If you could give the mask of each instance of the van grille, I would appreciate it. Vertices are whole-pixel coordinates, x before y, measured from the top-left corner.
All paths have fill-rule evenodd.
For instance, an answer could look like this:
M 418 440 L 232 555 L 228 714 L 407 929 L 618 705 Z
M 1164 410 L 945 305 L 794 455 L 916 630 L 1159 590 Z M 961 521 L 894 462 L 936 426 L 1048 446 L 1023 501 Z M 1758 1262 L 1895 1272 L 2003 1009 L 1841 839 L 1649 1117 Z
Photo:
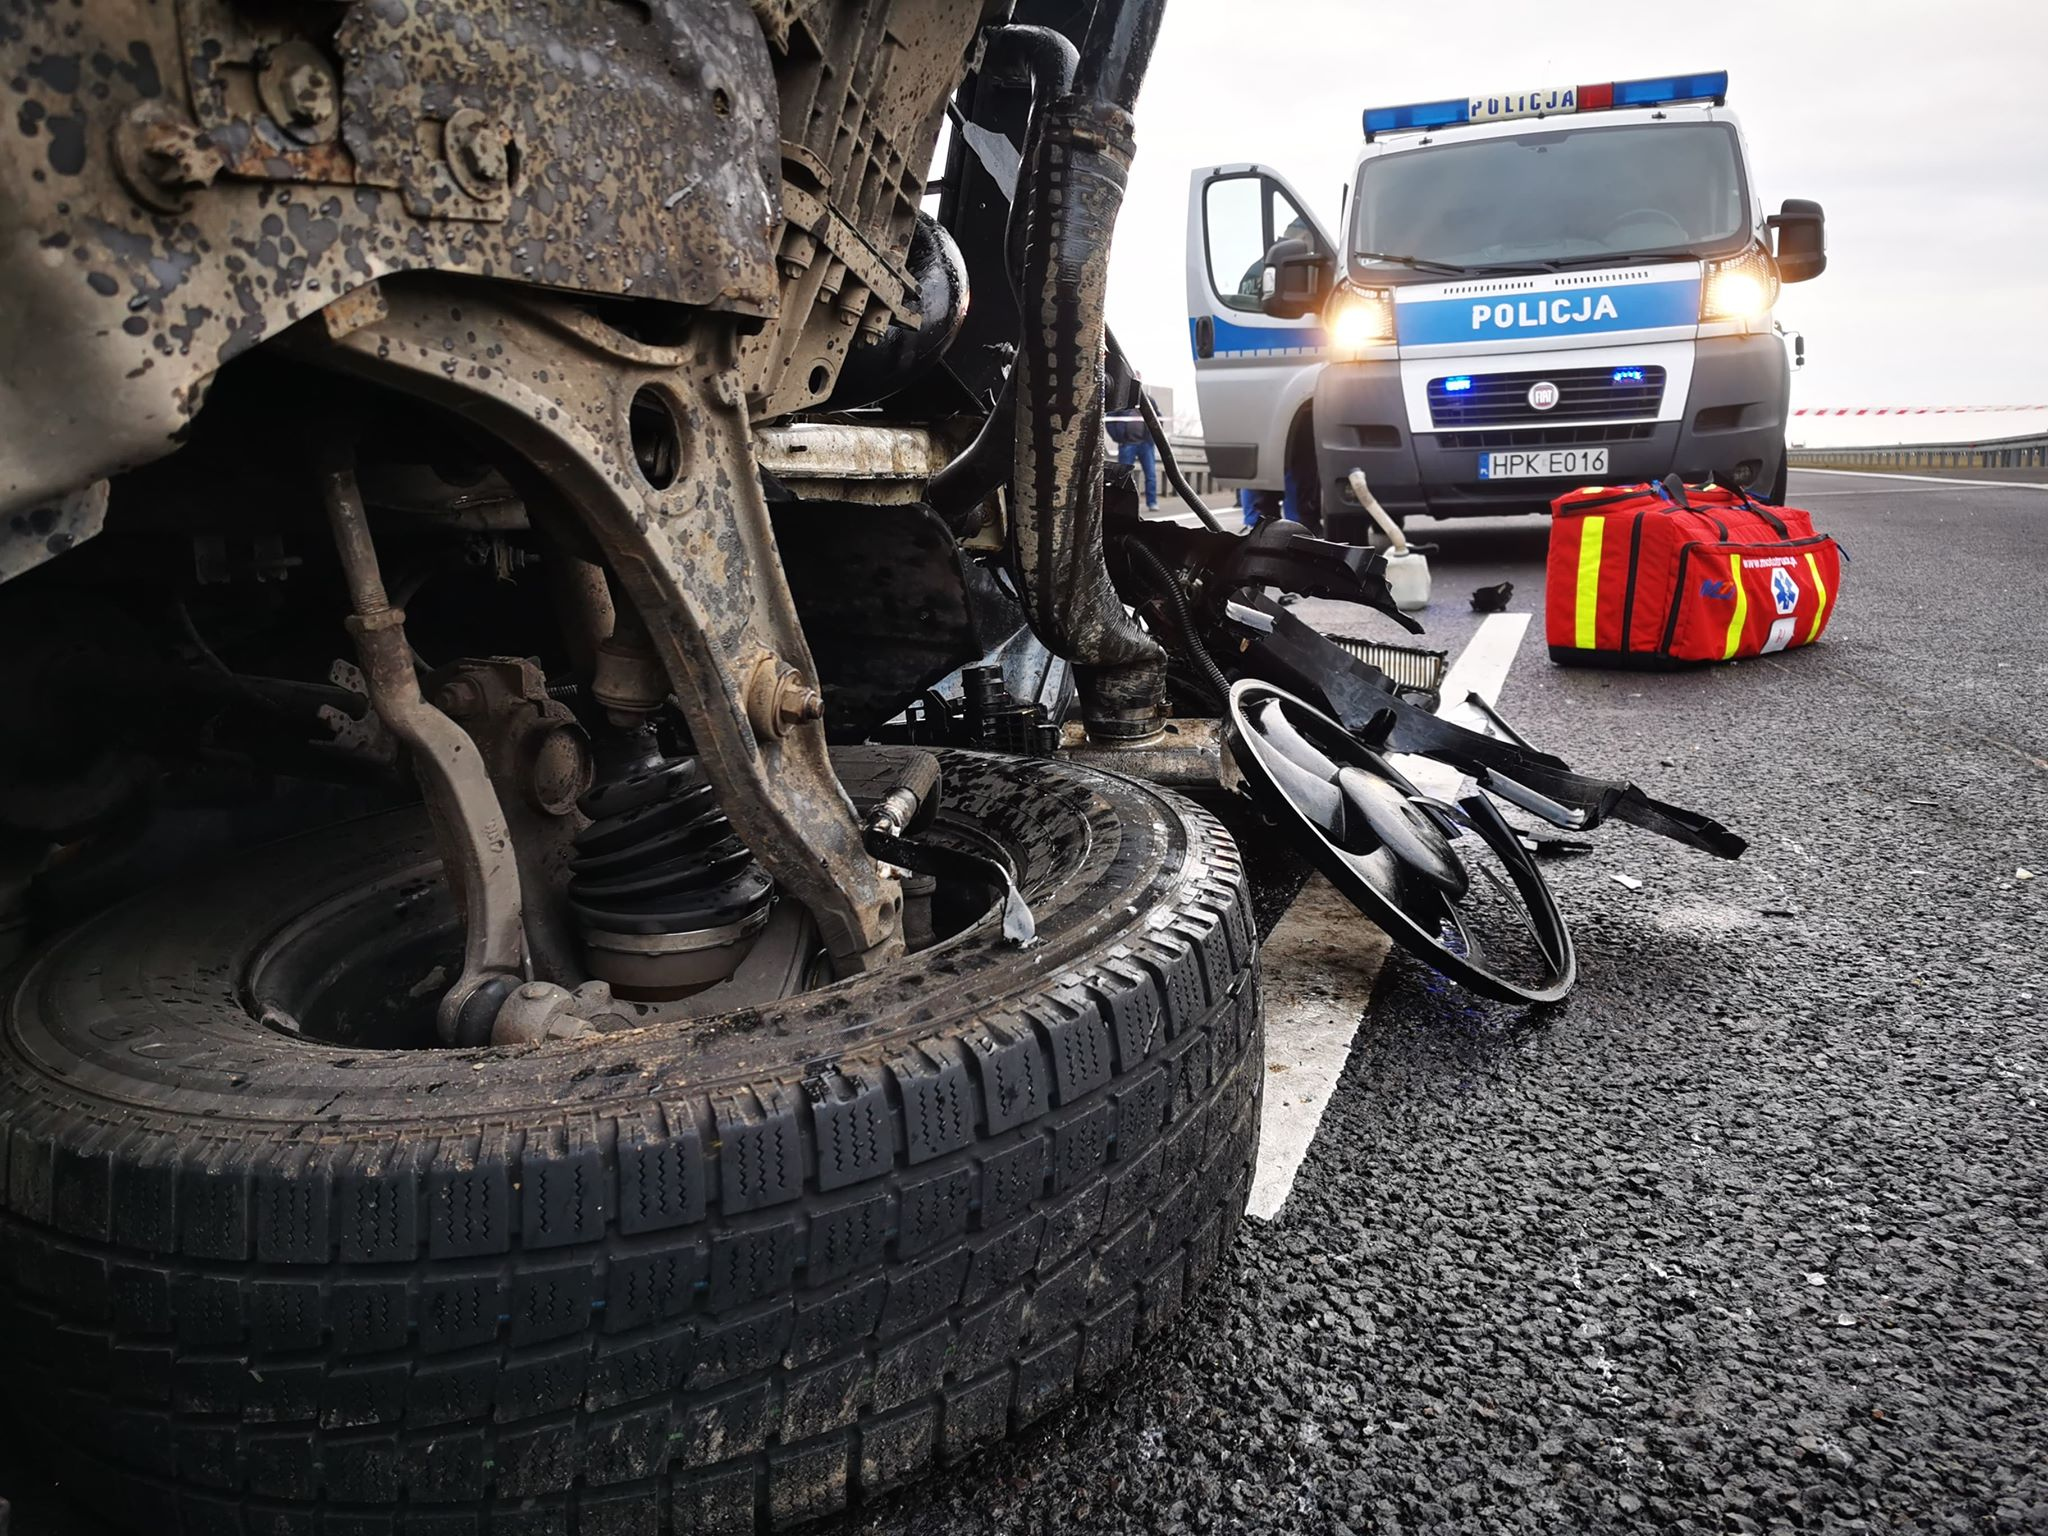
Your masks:
M 1513 448 L 1600 445 L 1647 440 L 1655 434 L 1656 424 L 1649 422 L 1487 429 L 1433 433 L 1428 441 L 1443 449 L 1495 450 Z
M 1432 421 L 1437 428 L 1472 428 L 1511 424 L 1654 416 L 1660 405 L 1665 383 L 1665 371 L 1660 365 L 1640 368 L 1641 379 L 1616 379 L 1614 367 L 1581 368 L 1480 375 L 1450 375 L 1430 380 L 1427 389 Z M 1544 381 L 1555 385 L 1560 395 L 1550 410 L 1538 411 L 1527 402 L 1531 386 Z M 1452 392 L 1447 386 L 1451 378 L 1470 378 L 1469 388 Z

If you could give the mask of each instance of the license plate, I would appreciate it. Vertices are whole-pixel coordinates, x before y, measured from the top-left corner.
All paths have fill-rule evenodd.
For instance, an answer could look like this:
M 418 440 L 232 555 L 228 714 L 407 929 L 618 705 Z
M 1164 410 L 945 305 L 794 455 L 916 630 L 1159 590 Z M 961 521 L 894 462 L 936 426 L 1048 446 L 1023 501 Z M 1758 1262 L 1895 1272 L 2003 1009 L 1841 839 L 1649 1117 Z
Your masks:
M 1479 456 L 1478 475 L 1481 480 L 1537 478 L 1563 478 L 1606 475 L 1608 468 L 1608 450 L 1604 448 L 1582 449 L 1545 449 L 1486 453 Z

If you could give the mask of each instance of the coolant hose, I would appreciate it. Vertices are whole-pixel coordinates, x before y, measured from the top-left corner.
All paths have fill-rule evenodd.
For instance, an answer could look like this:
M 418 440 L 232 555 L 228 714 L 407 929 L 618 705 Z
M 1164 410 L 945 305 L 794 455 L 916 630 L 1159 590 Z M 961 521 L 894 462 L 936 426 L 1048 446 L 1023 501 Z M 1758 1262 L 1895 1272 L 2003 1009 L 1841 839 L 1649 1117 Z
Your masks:
M 1011 369 L 976 439 L 932 478 L 927 487 L 927 503 L 958 532 L 971 532 L 966 523 L 982 501 L 1004 483 L 1011 471 L 1015 437 L 1015 369 Z M 1032 99 L 1023 148 L 1023 164 L 1029 166 L 1035 158 L 1040 131 L 1050 106 L 1069 91 L 1079 58 L 1074 44 L 1060 32 L 1044 27 L 1017 25 L 992 30 L 982 70 L 984 77 L 998 78 L 1017 66 L 1031 83 Z M 1024 202 L 1017 188 L 1011 188 L 1011 207 L 1004 234 L 1005 274 L 1013 292 L 1021 294 L 1025 231 Z
M 1105 303 L 1110 245 L 1134 149 L 1132 111 L 1164 0 L 1103 0 L 1083 42 L 1074 90 L 1045 113 L 1019 186 L 1025 209 L 1022 337 L 1014 374 L 1016 397 L 1011 545 L 1027 616 L 1043 644 L 1076 665 L 1084 721 L 1091 735 L 1111 740 L 1155 732 L 1163 709 L 1165 653 L 1126 613 L 1109 580 L 1103 557 Z
M 999 28 L 992 34 L 989 51 L 995 70 L 1006 68 L 1013 53 L 1031 82 L 1032 102 L 1019 163 L 1028 168 L 1035 159 L 1038 139 L 1051 106 L 1072 91 L 1079 64 L 1079 51 L 1068 37 L 1048 27 L 1015 25 Z M 1013 290 L 1021 290 L 1025 236 L 1024 203 L 1020 186 L 1012 190 L 1004 244 L 1007 271 Z

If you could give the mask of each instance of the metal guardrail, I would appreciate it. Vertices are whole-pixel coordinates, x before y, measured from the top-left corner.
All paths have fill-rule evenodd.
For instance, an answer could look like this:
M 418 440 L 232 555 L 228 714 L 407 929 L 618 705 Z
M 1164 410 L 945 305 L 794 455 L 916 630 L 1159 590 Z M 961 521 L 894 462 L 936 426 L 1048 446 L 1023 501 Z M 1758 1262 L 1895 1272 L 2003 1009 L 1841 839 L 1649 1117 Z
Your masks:
M 1918 469 L 1991 469 L 2048 467 L 2048 433 L 2031 436 L 1961 443 L 1831 448 L 1795 448 L 1788 450 L 1788 461 L 1793 467 L 1816 468 L 1913 470 Z
M 1917 470 L 1922 469 L 2048 469 L 2048 433 L 2031 436 L 1957 444 L 1896 445 L 1884 447 L 1797 448 L 1788 450 L 1788 461 L 1793 467 L 1816 468 Z M 1204 497 L 1215 492 L 1215 478 L 1209 469 L 1202 439 L 1173 437 L 1169 439 L 1177 460 L 1193 486 Z
M 1216 491 L 1215 479 L 1208 465 L 1205 445 L 1203 439 L 1168 435 L 1168 439 L 1177 463 L 1193 489 L 1205 498 Z

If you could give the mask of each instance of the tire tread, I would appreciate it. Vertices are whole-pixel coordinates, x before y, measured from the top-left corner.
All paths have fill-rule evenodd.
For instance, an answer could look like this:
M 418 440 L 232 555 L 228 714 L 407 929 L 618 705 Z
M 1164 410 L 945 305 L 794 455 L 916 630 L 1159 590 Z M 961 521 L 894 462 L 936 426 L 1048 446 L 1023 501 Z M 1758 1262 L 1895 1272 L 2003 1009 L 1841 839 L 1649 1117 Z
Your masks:
M 999 1013 L 884 1053 L 819 1062 L 798 1081 L 768 1080 L 694 1096 L 671 1085 L 621 1107 L 563 1110 L 524 1126 L 428 1127 L 373 1147 L 313 1126 L 291 1141 L 208 1126 L 172 1139 L 76 1098 L 0 1081 L 0 1349 L 52 1384 L 58 1460 L 120 1520 L 179 1531 L 561 1533 L 777 1530 L 848 1506 L 1044 1418 L 1165 1330 L 1216 1265 L 1248 1192 L 1261 1080 L 1255 944 L 1236 850 L 1203 813 L 1179 807 L 1190 845 L 1178 894 L 1089 961 L 1060 970 Z

